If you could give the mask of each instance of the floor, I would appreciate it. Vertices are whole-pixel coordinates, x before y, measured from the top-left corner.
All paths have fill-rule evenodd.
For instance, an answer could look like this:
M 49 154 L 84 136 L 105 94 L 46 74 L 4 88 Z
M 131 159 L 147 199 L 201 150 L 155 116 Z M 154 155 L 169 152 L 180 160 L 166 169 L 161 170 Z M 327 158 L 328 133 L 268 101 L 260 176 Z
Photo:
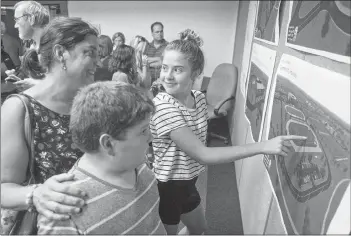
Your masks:
M 202 176 L 200 176 L 197 185 L 205 208 L 205 212 L 208 225 L 208 229 L 204 234 L 211 235 L 215 234 L 218 235 L 243 235 L 243 230 L 240 206 L 234 163 L 224 164 L 208 166 L 206 173 Z M 223 120 L 216 123 L 214 127 L 209 127 L 209 131 L 213 130 L 218 134 L 229 137 L 227 121 Z M 226 146 L 221 140 L 215 139 L 211 139 L 209 142 L 209 146 L 217 147 Z M 210 78 L 208 77 L 204 77 L 202 83 L 201 89 L 203 92 L 207 88 Z
M 234 163 L 230 163 L 228 164 L 213 165 L 208 167 L 207 176 L 206 215 L 206 217 L 208 224 L 208 229 L 206 233 L 208 235 L 213 234 L 220 235 L 243 235 L 243 230 L 240 207 Z M 226 122 L 222 122 L 216 126 L 216 133 L 223 135 L 228 135 L 228 128 Z M 213 139 L 209 142 L 209 146 L 225 146 L 225 144 L 220 140 Z M 231 143 L 227 144 L 231 146 Z
M 205 209 L 205 214 L 208 224 L 208 228 L 205 234 L 208 235 L 243 235 L 243 229 L 237 185 L 234 163 L 224 164 L 207 166 L 206 171 L 200 175 L 196 184 L 200 195 L 202 204 Z M 220 122 L 220 124 L 215 126 L 216 133 L 223 135 L 228 135 L 228 128 L 225 122 Z M 221 140 L 211 139 L 208 146 L 218 147 L 226 145 Z M 181 223 L 179 227 L 179 230 L 185 226 Z M 231 146 L 231 143 L 227 144 Z

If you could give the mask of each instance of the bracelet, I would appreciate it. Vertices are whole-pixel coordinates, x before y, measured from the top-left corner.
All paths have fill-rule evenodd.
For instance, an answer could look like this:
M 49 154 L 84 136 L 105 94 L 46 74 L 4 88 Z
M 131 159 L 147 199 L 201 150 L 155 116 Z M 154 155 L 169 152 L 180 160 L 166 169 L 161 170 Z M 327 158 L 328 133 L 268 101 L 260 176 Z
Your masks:
M 26 195 L 26 199 L 25 202 L 28 206 L 28 209 L 26 209 L 30 212 L 34 211 L 35 209 L 35 207 L 33 203 L 33 194 L 35 189 L 41 185 L 39 184 L 35 184 L 31 186 L 33 187 L 32 188 L 30 192 Z

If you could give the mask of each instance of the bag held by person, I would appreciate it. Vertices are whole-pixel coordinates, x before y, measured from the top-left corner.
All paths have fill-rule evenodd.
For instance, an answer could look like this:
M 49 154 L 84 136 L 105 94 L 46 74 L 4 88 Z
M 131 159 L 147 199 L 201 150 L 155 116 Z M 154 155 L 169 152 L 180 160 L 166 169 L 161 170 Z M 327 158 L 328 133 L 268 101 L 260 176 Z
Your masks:
M 35 235 L 37 232 L 37 215 L 38 215 L 36 211 L 27 211 L 29 210 L 16 211 L 11 209 L 7 209 L 1 208 L 1 235 Z M 34 169 L 34 148 L 32 126 L 32 110 L 28 99 L 26 96 L 19 94 L 13 94 L 8 97 L 18 97 L 22 102 L 25 108 L 25 112 L 24 125 L 26 142 L 28 150 L 29 156 L 27 174 L 26 181 L 21 185 L 30 185 L 35 184 Z

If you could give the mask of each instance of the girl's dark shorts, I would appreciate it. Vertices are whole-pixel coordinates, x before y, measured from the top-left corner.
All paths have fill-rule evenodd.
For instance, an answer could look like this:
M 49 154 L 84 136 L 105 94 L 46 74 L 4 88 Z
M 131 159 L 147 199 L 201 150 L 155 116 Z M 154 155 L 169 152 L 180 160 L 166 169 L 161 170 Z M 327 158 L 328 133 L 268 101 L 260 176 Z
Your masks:
M 195 179 L 187 180 L 171 180 L 164 182 L 158 181 L 158 188 L 160 199 L 159 209 L 159 213 L 162 223 L 170 225 L 175 225 L 179 224 L 181 215 L 192 211 L 198 207 L 201 201 L 199 193 L 195 185 L 198 177 L 193 178 Z

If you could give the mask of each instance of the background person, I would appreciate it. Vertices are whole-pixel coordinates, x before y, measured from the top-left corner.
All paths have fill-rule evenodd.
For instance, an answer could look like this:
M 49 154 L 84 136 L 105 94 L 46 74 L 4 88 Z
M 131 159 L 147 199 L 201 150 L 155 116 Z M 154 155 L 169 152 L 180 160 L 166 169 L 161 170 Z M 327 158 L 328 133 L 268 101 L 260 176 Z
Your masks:
M 114 50 L 118 47 L 116 46 L 124 45 L 125 43 L 125 37 L 123 33 L 119 32 L 118 32 L 114 34 L 112 38 L 113 44 L 113 50 Z
M 139 75 L 138 74 L 136 64 L 136 60 L 134 48 L 128 45 L 122 44 L 124 45 L 119 45 L 113 52 L 111 58 L 109 62 L 109 71 L 113 73 L 112 80 L 117 81 L 124 82 L 135 85 L 140 86 L 141 80 Z
M 148 56 L 148 61 L 150 69 L 150 73 L 152 81 L 150 82 L 153 82 L 158 79 L 160 75 L 161 65 L 161 58 L 164 50 L 168 43 L 164 38 L 164 27 L 162 23 L 160 22 L 154 22 L 151 26 L 151 31 L 153 39 L 153 41 L 152 42 L 147 44 L 145 51 L 145 55 Z
M 113 73 L 111 73 L 108 69 L 109 62 L 113 48 L 112 40 L 111 40 L 109 36 L 104 35 L 100 35 L 99 38 L 99 49 L 101 65 L 96 69 L 95 76 L 95 81 L 108 81 L 112 80 L 112 77 Z
M 15 28 L 18 28 L 19 34 L 19 38 L 26 41 L 31 40 L 32 44 L 30 47 L 30 49 L 38 50 L 40 38 L 45 26 L 49 23 L 50 16 L 48 10 L 44 6 L 39 3 L 35 1 L 20 1 L 14 5 L 15 10 L 14 15 L 15 24 Z M 41 80 L 33 78 L 26 78 L 22 80 L 18 77 L 13 74 L 8 76 L 17 81 L 19 81 L 14 83 L 18 91 L 23 91 L 41 82 Z
M 148 43 L 146 39 L 144 37 L 137 35 L 132 40 L 130 44 L 134 49 L 135 50 L 136 62 L 137 69 L 139 74 L 141 78 L 141 80 L 145 88 L 150 89 L 151 85 L 151 77 L 149 69 L 148 58 L 146 55 L 143 55 L 145 51 L 146 47 Z

